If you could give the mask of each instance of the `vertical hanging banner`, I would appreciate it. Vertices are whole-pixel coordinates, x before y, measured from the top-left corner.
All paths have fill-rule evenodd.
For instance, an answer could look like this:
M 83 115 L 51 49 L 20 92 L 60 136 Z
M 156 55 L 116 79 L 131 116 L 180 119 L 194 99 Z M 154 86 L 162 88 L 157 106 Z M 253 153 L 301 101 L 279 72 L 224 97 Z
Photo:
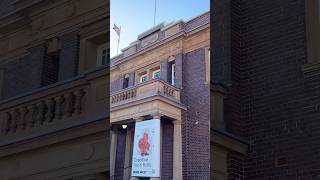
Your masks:
M 134 141 L 133 151 L 132 164 L 132 177 L 160 177 L 160 122 L 159 118 L 140 122 L 136 122 L 135 126 Z

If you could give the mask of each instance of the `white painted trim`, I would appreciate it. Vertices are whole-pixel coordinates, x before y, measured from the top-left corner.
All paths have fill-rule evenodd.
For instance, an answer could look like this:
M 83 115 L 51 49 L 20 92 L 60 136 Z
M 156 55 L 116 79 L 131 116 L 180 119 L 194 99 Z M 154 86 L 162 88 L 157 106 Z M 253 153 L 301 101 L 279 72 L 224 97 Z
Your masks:
M 175 72 L 176 66 L 175 68 L 175 63 L 174 63 L 172 64 L 171 65 L 171 84 L 174 85 L 175 85 Z

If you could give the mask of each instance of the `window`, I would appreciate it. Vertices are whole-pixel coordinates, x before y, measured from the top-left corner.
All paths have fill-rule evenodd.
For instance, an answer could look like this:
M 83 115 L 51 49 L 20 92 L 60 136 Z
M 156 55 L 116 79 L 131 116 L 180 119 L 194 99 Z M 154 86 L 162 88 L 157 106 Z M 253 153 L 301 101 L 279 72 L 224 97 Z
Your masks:
M 142 75 L 140 77 L 140 83 L 142 83 L 148 81 L 148 75 L 146 74 Z
M 47 86 L 54 83 L 58 82 L 59 78 L 59 70 L 60 56 L 60 52 L 59 50 L 57 51 L 48 53 L 43 60 L 43 64 L 42 71 L 43 71 L 41 79 L 41 87 Z
M 171 84 L 174 85 L 175 85 L 176 72 L 175 68 L 175 64 L 173 62 L 171 65 Z
M 124 78 L 123 85 L 123 89 L 130 87 L 129 86 L 129 77 L 127 74 Z
M 107 48 L 107 44 L 103 44 L 99 46 L 98 45 L 97 52 L 97 66 L 101 66 L 108 65 L 110 61 L 110 50 L 111 49 Z
M 153 76 L 152 74 L 153 79 L 160 79 L 160 69 L 153 71 Z

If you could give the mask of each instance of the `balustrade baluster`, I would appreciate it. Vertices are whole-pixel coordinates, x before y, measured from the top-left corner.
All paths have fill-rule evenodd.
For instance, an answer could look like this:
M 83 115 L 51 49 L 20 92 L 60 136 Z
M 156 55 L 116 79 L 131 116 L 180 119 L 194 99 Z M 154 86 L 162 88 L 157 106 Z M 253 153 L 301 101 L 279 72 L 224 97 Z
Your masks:
M 51 122 L 53 121 L 54 113 L 54 101 L 51 99 L 47 99 L 45 102 L 47 109 L 45 116 L 46 122 Z
M 10 131 L 12 133 L 16 132 L 17 124 L 17 116 L 18 114 L 16 110 L 11 110 L 13 111 L 10 111 L 11 118 Z
M 125 93 L 125 100 L 128 100 L 129 99 L 128 92 L 127 90 Z
M 26 115 L 27 111 L 26 107 L 23 107 L 19 109 L 19 114 L 18 118 L 19 116 L 19 120 L 18 123 L 19 121 L 19 126 L 18 126 L 20 130 L 24 130 L 26 126 Z
M 132 97 L 132 90 L 129 90 L 128 95 L 128 99 L 131 99 Z
M 41 102 L 43 101 L 39 102 L 36 104 L 37 108 L 36 124 L 38 125 L 42 125 L 44 120 L 44 114 L 45 106 L 43 102 Z
M 27 106 L 28 114 L 27 112 L 26 121 L 26 127 L 32 128 L 34 127 L 35 117 L 36 119 L 35 112 L 36 108 L 35 105 L 32 104 L 32 105 Z
M 61 119 L 62 115 L 63 98 L 62 96 L 58 96 L 54 98 L 55 104 L 55 114 L 54 112 L 55 116 L 55 119 L 59 119 L 57 120 Z
M 85 93 L 82 89 L 78 89 L 80 90 L 77 90 L 74 92 L 75 96 L 75 111 L 77 114 L 81 114 L 82 110 L 83 102 L 83 98 L 85 94 Z
M 6 112 L 5 115 L 5 119 L 2 125 L 2 132 L 3 134 L 7 134 L 10 130 L 11 118 L 11 116 L 9 112 Z
M 72 113 L 73 105 L 72 99 L 73 97 L 71 93 L 68 93 L 63 95 L 65 100 L 63 110 L 63 117 L 71 117 Z

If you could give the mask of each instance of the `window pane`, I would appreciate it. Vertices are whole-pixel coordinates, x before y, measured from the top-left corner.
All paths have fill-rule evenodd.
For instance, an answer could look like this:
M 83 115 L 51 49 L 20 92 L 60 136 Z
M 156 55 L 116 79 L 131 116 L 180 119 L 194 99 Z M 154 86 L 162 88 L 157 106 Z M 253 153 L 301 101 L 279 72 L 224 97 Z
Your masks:
M 144 76 L 141 76 L 140 82 L 146 82 L 148 79 L 147 75 L 142 75 Z
M 154 77 L 152 78 L 159 79 L 160 77 L 160 72 L 159 71 L 154 73 Z
M 172 64 L 171 69 L 172 73 L 171 71 L 171 84 L 174 85 L 175 85 L 175 81 L 176 73 L 175 68 L 175 64 Z

